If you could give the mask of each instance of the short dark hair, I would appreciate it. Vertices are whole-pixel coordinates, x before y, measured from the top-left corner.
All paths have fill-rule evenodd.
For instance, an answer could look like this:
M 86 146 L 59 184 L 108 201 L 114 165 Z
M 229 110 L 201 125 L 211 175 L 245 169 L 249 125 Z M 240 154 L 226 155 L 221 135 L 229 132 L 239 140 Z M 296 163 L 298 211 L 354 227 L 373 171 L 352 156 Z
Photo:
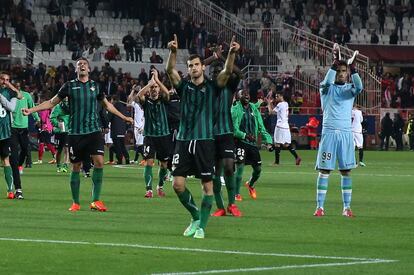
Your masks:
M 345 60 L 339 60 L 338 64 L 337 62 L 337 67 L 342 66 L 348 66 L 347 61 Z
M 276 90 L 275 94 L 280 96 L 284 96 L 284 92 L 281 90 L 277 91 Z
M 88 64 L 89 66 L 89 60 L 88 59 L 84 57 L 81 57 L 77 59 L 76 62 L 76 63 L 82 60 L 86 61 Z
M 187 62 L 190 61 L 191 61 L 198 58 L 201 62 L 201 64 L 204 64 L 204 60 L 203 59 L 200 55 L 196 54 L 192 54 L 188 57 Z

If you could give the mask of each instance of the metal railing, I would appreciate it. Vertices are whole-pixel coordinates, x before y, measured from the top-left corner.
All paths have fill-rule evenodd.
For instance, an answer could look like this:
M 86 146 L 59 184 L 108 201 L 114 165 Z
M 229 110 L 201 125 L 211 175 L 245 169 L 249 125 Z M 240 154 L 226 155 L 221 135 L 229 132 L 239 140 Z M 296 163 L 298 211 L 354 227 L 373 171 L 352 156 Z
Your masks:
M 46 62 L 46 59 L 43 58 L 43 56 L 41 56 L 35 53 L 35 51 L 30 50 L 26 45 L 18 41 L 14 38 L 12 38 L 12 56 L 14 56 L 20 58 L 24 60 L 25 64 L 33 64 L 34 60 L 36 60 L 42 62 Z M 18 56 L 14 54 L 13 53 L 13 43 L 19 45 L 19 47 L 25 51 L 25 55 L 23 56 Z
M 203 22 L 207 31 L 218 34 L 219 43 L 229 41 L 234 34 L 237 40 L 247 52 L 252 64 L 257 66 L 249 66 L 244 70 L 247 77 L 250 78 L 251 74 L 265 70 L 271 73 L 292 73 L 294 81 L 294 87 L 302 92 L 304 97 L 311 99 L 318 89 L 319 83 L 332 62 L 332 52 L 333 42 L 312 34 L 306 31 L 282 22 L 278 28 L 258 28 L 247 24 L 241 19 L 206 0 L 163 0 L 162 4 L 186 17 L 194 20 L 199 23 Z M 368 57 L 361 54 L 356 59 L 356 66 L 363 82 L 364 92 L 356 99 L 357 103 L 365 108 L 369 114 L 378 114 L 381 103 L 381 81 L 371 71 Z M 353 50 L 341 46 L 342 59 L 347 59 L 353 55 Z M 297 68 L 299 64 L 301 73 L 293 74 Z

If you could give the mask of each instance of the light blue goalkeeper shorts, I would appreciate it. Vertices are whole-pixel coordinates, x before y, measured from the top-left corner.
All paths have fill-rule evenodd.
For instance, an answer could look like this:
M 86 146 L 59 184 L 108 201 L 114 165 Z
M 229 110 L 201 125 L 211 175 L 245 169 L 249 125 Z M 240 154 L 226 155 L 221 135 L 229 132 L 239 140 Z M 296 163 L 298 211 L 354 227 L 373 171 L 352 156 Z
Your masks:
M 338 161 L 338 170 L 347 170 L 352 169 L 356 167 L 355 152 L 352 132 L 342 132 L 339 130 L 331 130 L 322 134 L 317 157 L 316 165 L 315 169 L 334 170 L 336 166 L 336 161 Z

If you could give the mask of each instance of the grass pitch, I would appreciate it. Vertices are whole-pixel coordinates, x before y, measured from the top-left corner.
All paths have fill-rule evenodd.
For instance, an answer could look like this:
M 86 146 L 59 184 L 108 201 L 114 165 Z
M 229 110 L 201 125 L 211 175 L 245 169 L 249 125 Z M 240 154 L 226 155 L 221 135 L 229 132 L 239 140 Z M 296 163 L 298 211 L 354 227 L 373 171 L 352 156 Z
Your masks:
M 258 198 L 255 202 L 249 198 L 247 190 L 242 186 L 243 201 L 237 204 L 243 213 L 243 218 L 225 217 L 211 217 L 206 232 L 206 239 L 200 240 L 183 237 L 182 233 L 190 221 L 190 217 L 173 192 L 170 183 L 166 183 L 167 198 L 144 199 L 143 169 L 137 165 L 121 166 L 105 166 L 102 199 L 110 210 L 105 213 L 91 212 L 88 208 L 90 200 L 91 178 L 81 178 L 81 211 L 74 213 L 67 211 L 71 203 L 69 184 L 69 174 L 57 174 L 54 165 L 43 164 L 25 170 L 22 178 L 25 200 L 6 200 L 4 179 L 0 204 L 0 274 L 208 274 L 212 273 L 279 274 L 414 274 L 414 207 L 413 203 L 414 185 L 414 152 L 383 152 L 369 151 L 365 153 L 366 167 L 356 169 L 352 172 L 353 182 L 353 199 L 352 208 L 356 218 L 350 219 L 341 216 L 342 207 L 339 176 L 337 172 L 330 175 L 325 217 L 317 218 L 312 216 L 315 206 L 315 190 L 317 173 L 314 169 L 316 151 L 298 151 L 303 160 L 301 167 L 295 166 L 292 156 L 286 151 L 282 151 L 280 167 L 272 167 L 273 154 L 262 151 L 263 165 L 262 176 L 257 185 Z M 188 186 L 200 205 L 201 190 L 199 182 L 190 178 Z M 247 181 L 252 169 L 247 166 L 244 177 Z

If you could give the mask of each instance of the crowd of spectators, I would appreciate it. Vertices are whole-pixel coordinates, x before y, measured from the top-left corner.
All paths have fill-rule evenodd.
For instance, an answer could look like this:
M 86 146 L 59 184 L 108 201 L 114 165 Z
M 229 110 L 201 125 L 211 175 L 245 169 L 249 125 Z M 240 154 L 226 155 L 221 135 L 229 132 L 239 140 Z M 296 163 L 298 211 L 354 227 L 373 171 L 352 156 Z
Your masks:
M 383 76 L 381 83 L 382 99 L 382 107 L 391 108 L 414 108 L 414 75 L 406 73 L 399 75 L 394 75 L 387 71 Z
M 351 36 L 354 27 L 355 18 L 359 18 L 361 29 L 369 29 L 369 34 L 378 31 L 379 34 L 385 34 L 385 28 L 386 16 L 393 16 L 395 24 L 395 29 L 390 35 L 390 44 L 396 44 L 403 39 L 404 17 L 414 17 L 414 0 L 405 1 L 397 0 L 389 1 L 381 0 L 369 2 L 368 0 L 316 0 L 312 1 L 300 0 L 291 1 L 287 10 L 281 8 L 281 0 L 239 0 L 233 1 L 213 0 L 214 3 L 226 10 L 237 15 L 242 11 L 247 12 L 251 16 L 256 12 L 257 8 L 261 9 L 261 21 L 265 28 L 272 26 L 273 20 L 273 16 L 269 9 L 273 8 L 281 16 L 283 21 L 291 25 L 296 26 L 305 25 L 313 34 L 321 36 L 329 40 L 342 44 L 350 42 Z M 369 18 L 375 16 L 377 17 L 376 27 L 368 26 Z M 369 9 L 369 4 L 375 4 L 377 8 L 374 10 Z M 312 18 L 307 22 L 305 22 L 305 15 L 309 15 Z M 377 44 L 375 38 L 372 43 Z

